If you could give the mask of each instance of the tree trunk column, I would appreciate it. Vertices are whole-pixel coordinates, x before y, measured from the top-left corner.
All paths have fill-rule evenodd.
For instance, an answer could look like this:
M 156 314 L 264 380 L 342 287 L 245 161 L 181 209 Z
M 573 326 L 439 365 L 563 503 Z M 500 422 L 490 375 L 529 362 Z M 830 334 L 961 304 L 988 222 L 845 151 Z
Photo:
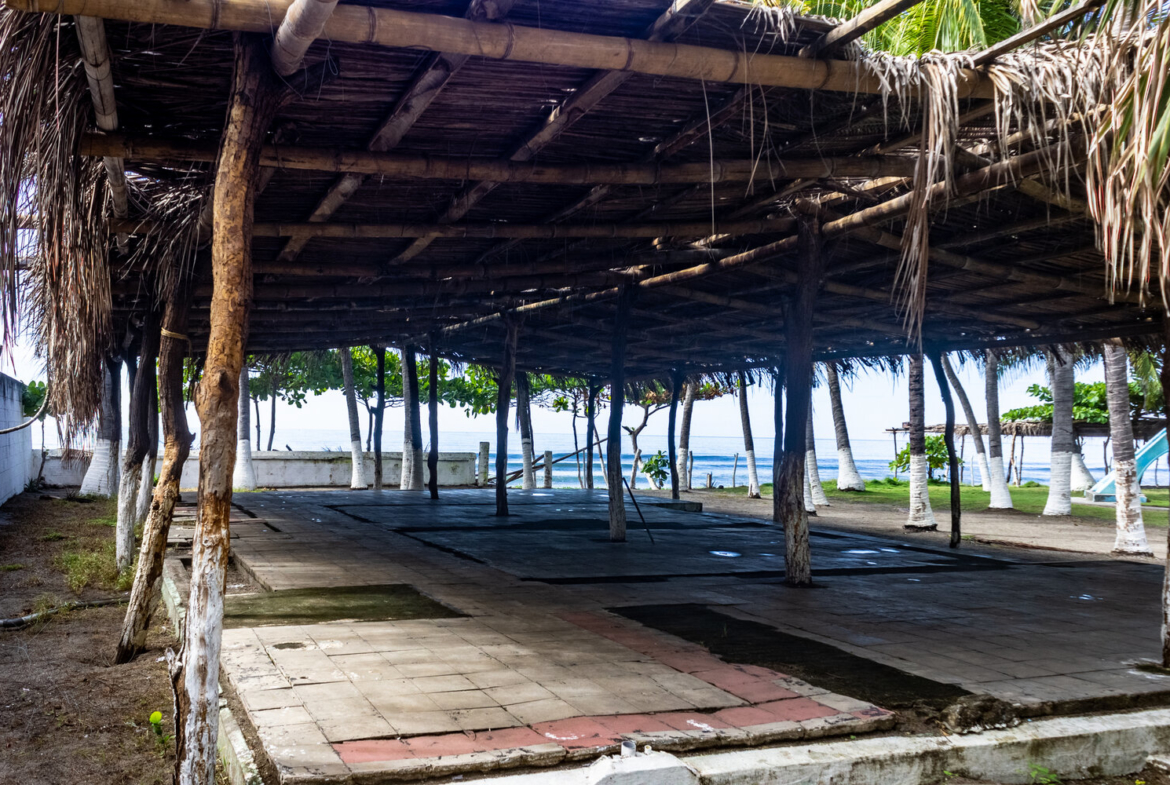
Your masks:
M 745 452 L 749 478 L 748 498 L 760 498 L 760 489 L 755 455 L 754 444 L 747 399 L 747 393 L 746 374 L 741 371 L 738 375 L 739 407 L 745 447 Z
M 975 445 L 982 488 L 985 491 L 990 491 L 990 471 L 985 447 L 979 424 L 969 399 L 946 354 L 943 354 L 941 359 L 946 377 L 964 412 Z
M 1075 385 L 1072 355 L 1058 348 L 1046 352 L 1049 378 L 1053 404 L 1049 493 L 1042 515 L 1057 516 L 1071 515 L 1071 488 L 1073 456 L 1076 451 L 1073 430 L 1073 404 Z
M 478 474 L 478 480 L 477 484 L 481 487 L 486 487 L 488 481 L 489 473 L 490 442 L 485 441 L 481 441 L 479 445 Z
M 905 526 L 909 529 L 936 529 L 937 525 L 931 507 L 928 482 L 928 466 L 925 443 L 925 428 L 924 369 L 922 352 L 916 352 L 909 355 L 909 419 L 910 423 L 909 438 L 909 516 Z
M 159 596 L 159 580 L 162 573 L 173 510 L 179 498 L 179 485 L 183 466 L 189 454 L 192 436 L 188 429 L 183 397 L 183 364 L 188 345 L 186 334 L 191 292 L 190 279 L 180 282 L 167 303 L 163 319 L 158 368 L 164 451 L 159 477 L 145 525 L 137 570 L 114 662 L 120 664 L 130 661 L 144 645 L 147 631 Z
M 587 433 L 586 437 L 587 447 L 585 454 L 585 460 L 586 488 L 590 490 L 594 489 L 594 477 L 593 446 L 595 442 L 597 404 L 599 387 L 594 380 L 590 379 L 588 386 L 588 396 L 586 416 L 587 422 Z
M 671 499 L 676 500 L 680 499 L 678 453 L 676 442 L 676 423 L 678 406 L 685 380 L 684 372 L 680 369 L 673 369 L 672 376 L 671 401 L 668 418 L 668 461 L 670 465 Z
M 139 485 L 138 501 L 135 516 L 135 525 L 144 524 L 148 517 L 153 494 L 155 470 L 157 466 L 157 459 L 159 436 L 159 395 L 156 369 L 152 367 L 150 388 L 148 392 L 149 400 L 147 404 L 147 452 L 142 465 L 142 479 Z
M 814 223 L 802 220 L 799 229 L 799 281 L 785 320 L 787 350 L 786 367 L 788 401 L 784 434 L 784 451 L 774 493 L 779 495 L 779 514 L 785 533 L 786 582 L 793 586 L 811 586 L 811 561 L 807 511 L 805 506 L 806 458 L 806 437 L 810 406 L 812 374 L 812 324 L 816 298 L 823 270 L 820 227 Z
M 374 417 L 373 451 L 374 455 L 374 480 L 373 487 L 375 491 L 381 491 L 384 486 L 384 473 L 382 443 L 382 437 L 385 408 L 385 362 L 386 348 L 379 346 L 372 346 L 371 350 L 375 353 L 376 365 L 376 407 Z M 405 470 L 405 454 L 400 464 L 400 472 Z
M 624 368 L 628 326 L 633 291 L 626 287 L 619 298 L 617 305 L 612 343 L 610 413 L 607 440 L 607 475 L 610 540 L 614 542 L 624 542 L 626 538 L 626 515 L 624 503 L 622 466 L 621 461 L 621 428 L 624 405 Z
M 1170 529 L 1167 530 L 1168 546 L 1166 566 L 1164 572 L 1162 591 L 1162 620 L 1161 629 L 1162 651 L 1162 667 L 1170 667 Z M 1163 315 L 1163 343 L 1161 377 L 1161 383 L 1164 394 L 1164 403 L 1163 412 L 1165 420 L 1164 426 L 1170 435 L 1170 396 L 1164 392 L 1170 390 L 1170 317 Z
M 240 373 L 244 366 L 248 314 L 252 293 L 251 245 L 254 191 L 259 168 L 259 149 L 275 108 L 276 92 L 273 88 L 268 53 L 257 38 L 235 36 L 235 68 L 227 121 L 217 160 L 212 247 L 213 287 L 210 330 L 203 377 L 197 398 L 201 435 L 198 521 L 193 543 L 191 578 L 181 664 L 171 670 L 176 693 L 176 778 L 180 785 L 210 785 L 214 782 L 219 698 L 219 662 L 225 582 L 229 546 L 232 487 L 231 468 L 235 463 Z
M 987 409 L 988 447 L 988 478 L 990 485 L 990 496 L 989 509 L 1011 509 L 1013 505 L 1007 483 L 1002 451 L 1002 440 L 998 394 L 998 357 L 994 350 L 988 349 L 985 355 L 985 394 Z
M 808 476 L 811 499 L 806 497 L 806 508 L 810 514 L 815 515 L 816 506 L 830 506 L 830 502 L 825 494 L 820 478 L 815 445 L 815 437 L 813 425 L 813 414 L 810 400 L 809 411 L 806 428 L 806 471 Z
M 961 500 L 959 480 L 959 466 L 954 444 L 955 408 L 943 362 L 942 352 L 932 351 L 929 355 L 944 405 L 945 417 L 944 441 L 947 449 L 949 475 L 951 523 L 949 547 L 958 548 L 961 541 Z
M 778 526 L 783 526 L 783 514 L 780 506 L 781 496 L 779 492 L 780 484 L 780 471 L 782 466 L 784 453 L 784 385 L 786 377 L 786 365 L 782 364 L 773 369 L 773 379 L 774 403 L 773 410 L 775 435 L 772 460 L 773 510 L 773 523 Z
M 239 372 L 238 389 L 238 441 L 232 482 L 234 487 L 243 490 L 256 490 L 256 482 L 251 448 L 250 421 L 251 412 L 250 408 L 249 381 L 247 364 L 243 364 Z
M 516 375 L 516 392 L 517 414 L 521 439 L 522 453 L 522 489 L 527 490 L 533 490 L 536 486 L 534 468 L 534 446 L 531 419 L 529 377 L 528 372 L 521 372 Z
M 429 341 L 428 390 L 428 418 L 430 449 L 427 460 L 429 474 L 428 487 L 431 499 L 438 499 L 438 459 L 439 455 L 438 438 L 438 407 L 439 403 L 438 394 L 438 366 L 439 360 L 436 354 L 435 343 L 433 335 Z
M 543 487 L 546 489 L 553 489 L 553 455 L 552 451 L 546 450 L 543 457 Z
M 678 471 L 682 477 L 681 484 L 685 490 L 691 491 L 691 479 L 688 467 L 691 456 L 689 446 L 691 422 L 696 393 L 697 382 L 693 381 L 684 385 L 684 391 L 682 410 L 682 415 L 679 433 L 678 459 L 679 463 Z
M 352 356 L 349 346 L 339 349 L 349 425 L 351 444 L 351 489 L 363 489 L 367 488 L 364 457 L 357 406 Z
M 405 409 L 405 418 L 403 460 L 399 487 L 403 490 L 423 490 L 423 474 L 421 432 L 421 412 L 416 351 L 414 346 L 403 347 L 402 356 L 403 390 Z
M 865 491 L 865 483 L 858 472 L 852 452 L 843 408 L 837 364 L 833 362 L 825 363 L 838 456 L 837 491 Z
M 107 358 L 103 363 L 103 384 L 98 433 L 90 463 L 84 476 L 80 490 L 81 495 L 109 497 L 117 492 L 120 482 L 121 398 L 121 359 Z
M 496 515 L 502 517 L 509 515 L 507 495 L 508 459 L 508 418 L 512 387 L 515 374 L 515 358 L 518 335 L 518 324 L 510 321 L 506 323 L 506 330 L 502 363 L 499 375 L 498 384 L 496 414 L 497 437 L 496 460 Z
M 143 477 L 143 464 L 149 448 L 149 419 L 153 412 L 149 409 L 152 399 L 150 392 L 155 383 L 155 359 L 159 346 L 159 314 L 152 309 L 145 316 L 140 347 L 140 366 L 134 380 L 130 399 L 128 436 L 119 485 L 116 530 L 116 565 L 119 572 L 130 569 L 134 553 L 134 531 L 137 524 L 138 498 Z
M 1116 505 L 1116 523 L 1117 531 L 1113 553 L 1128 555 L 1152 555 L 1145 533 L 1141 505 L 1141 491 L 1137 473 L 1128 384 L 1128 362 L 1124 346 L 1120 340 L 1112 339 L 1104 342 L 1105 379 L 1110 422 L 1110 434 L 1113 446 Z

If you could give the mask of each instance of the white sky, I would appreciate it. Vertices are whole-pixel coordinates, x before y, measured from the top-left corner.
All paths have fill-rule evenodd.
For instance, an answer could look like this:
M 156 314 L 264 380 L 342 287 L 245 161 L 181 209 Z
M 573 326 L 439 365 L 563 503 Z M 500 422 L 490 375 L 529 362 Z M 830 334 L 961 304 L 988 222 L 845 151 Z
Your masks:
M 908 419 L 906 376 L 895 377 L 881 372 L 861 371 L 854 380 L 842 379 L 843 404 L 852 439 L 888 439 L 884 430 Z M 277 441 L 282 429 L 348 429 L 344 398 L 339 391 L 309 398 L 301 409 L 278 403 L 277 418 Z M 730 396 L 695 404 L 692 433 L 702 436 L 736 436 L 742 434 L 736 398 Z M 1039 363 L 1027 373 L 1013 373 L 1001 381 L 1000 400 L 1001 411 L 1036 402 L 1025 393 L 1031 383 L 1047 384 L 1043 365 Z M 0 370 L 25 382 L 44 379 L 43 367 L 26 344 L 21 346 L 10 356 L 0 357 Z M 754 435 L 761 438 L 774 436 L 771 390 L 749 388 L 749 403 Z M 463 412 L 442 405 L 439 418 L 440 431 L 494 433 L 494 416 L 466 417 Z M 980 369 L 972 364 L 956 369 L 981 422 L 985 421 L 984 386 Z M 536 433 L 569 433 L 569 414 L 533 407 L 533 428 Z M 814 425 L 818 438 L 832 438 L 832 420 L 826 387 L 814 390 Z M 929 362 L 926 366 L 926 419 L 928 424 L 944 422 L 944 410 Z M 653 415 L 645 433 L 649 435 L 666 435 L 667 412 Z M 384 427 L 390 433 L 402 430 L 402 408 L 389 409 Z M 1103 369 L 1099 364 L 1086 373 L 1079 374 L 1078 381 L 1103 381 Z M 624 418 L 628 422 L 640 417 L 640 410 L 629 407 Z M 268 411 L 266 403 L 262 406 L 264 439 L 268 432 Z M 957 420 L 963 422 L 962 410 L 957 408 Z M 124 393 L 123 404 L 127 405 L 129 395 Z M 365 417 L 361 423 L 365 433 Z

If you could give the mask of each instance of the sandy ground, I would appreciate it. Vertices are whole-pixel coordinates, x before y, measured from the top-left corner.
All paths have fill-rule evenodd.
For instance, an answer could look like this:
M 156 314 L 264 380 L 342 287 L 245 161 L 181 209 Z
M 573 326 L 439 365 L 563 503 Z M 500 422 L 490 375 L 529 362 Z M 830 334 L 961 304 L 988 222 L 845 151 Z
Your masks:
M 1115 529 L 1109 522 L 1070 516 L 1046 517 L 1012 511 L 963 510 L 960 528 L 965 540 L 986 545 L 1000 545 L 1109 556 L 1114 544 Z M 812 525 L 885 535 L 907 536 L 903 528 L 908 509 L 886 504 L 834 501 L 831 506 L 818 508 L 817 516 L 811 520 Z M 695 490 L 681 494 L 683 499 L 703 502 L 705 511 L 740 514 L 770 520 L 772 513 L 772 498 L 755 499 L 708 490 Z M 934 510 L 941 531 L 913 534 L 933 544 L 945 546 L 949 537 L 949 510 Z M 1150 545 L 1157 559 L 1164 560 L 1167 554 L 1167 527 L 1161 526 L 1147 528 Z M 639 490 L 639 494 L 669 497 L 669 493 Z M 1139 562 L 1152 563 L 1152 558 L 1125 557 Z

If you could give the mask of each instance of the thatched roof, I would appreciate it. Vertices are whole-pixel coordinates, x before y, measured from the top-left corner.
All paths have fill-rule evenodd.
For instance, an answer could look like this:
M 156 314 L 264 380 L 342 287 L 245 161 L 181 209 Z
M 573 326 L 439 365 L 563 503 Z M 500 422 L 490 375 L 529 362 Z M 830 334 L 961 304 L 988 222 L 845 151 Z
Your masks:
M 989 111 L 990 81 L 968 70 L 954 95 L 956 156 L 949 189 L 928 204 L 910 197 L 925 112 L 950 111 L 921 99 L 920 65 L 881 61 L 892 89 L 885 95 L 722 82 L 430 52 L 321 39 L 308 50 L 306 71 L 292 79 L 264 161 L 274 169 L 256 204 L 255 287 L 248 351 L 267 352 L 418 340 L 433 331 L 444 356 L 492 364 L 501 358 L 505 312 L 524 317 L 518 352 L 519 367 L 604 376 L 608 372 L 615 286 L 639 281 L 627 358 L 631 376 L 663 375 L 680 364 L 701 372 L 772 366 L 784 353 L 783 313 L 794 284 L 795 220 L 815 216 L 824 228 L 828 263 L 813 333 L 817 358 L 878 357 L 906 352 L 906 292 L 924 294 L 921 340 L 948 348 L 974 349 L 1145 336 L 1159 327 L 1136 293 L 1110 297 L 1080 176 L 1051 177 L 1078 147 L 1079 127 L 1051 125 L 1022 130 L 1022 116 Z M 206 192 L 229 91 L 232 62 L 231 32 L 106 19 L 118 119 L 117 134 L 86 138 L 81 153 L 123 159 L 127 171 L 154 184 L 143 195 L 169 187 Z M 834 28 L 828 22 L 723 0 L 688 4 L 693 12 L 666 39 L 730 52 L 794 56 Z M 173 236 L 176 219 L 195 237 L 200 199 L 171 199 L 165 211 L 139 199 L 115 229 L 130 237 L 109 246 L 111 316 L 106 340 L 115 340 L 158 295 L 163 252 L 133 254 L 145 236 Z M 670 6 L 667 0 L 496 0 L 514 27 L 641 39 Z M 899 272 L 903 230 L 929 216 L 929 265 Z M 339 184 L 347 165 L 350 195 L 326 216 L 329 235 L 291 242 Z M 362 0 L 370 8 L 463 16 L 467 2 Z M 206 342 L 211 281 L 202 263 L 190 331 L 196 353 Z M 458 67 L 423 111 L 406 112 L 425 79 Z M 47 17 L 64 40 L 73 36 L 73 17 Z M 855 46 L 829 58 L 858 57 Z M 1054 163 L 1054 145 L 1070 144 Z M 78 64 L 74 46 L 61 55 Z M 360 156 L 389 149 L 394 157 Z

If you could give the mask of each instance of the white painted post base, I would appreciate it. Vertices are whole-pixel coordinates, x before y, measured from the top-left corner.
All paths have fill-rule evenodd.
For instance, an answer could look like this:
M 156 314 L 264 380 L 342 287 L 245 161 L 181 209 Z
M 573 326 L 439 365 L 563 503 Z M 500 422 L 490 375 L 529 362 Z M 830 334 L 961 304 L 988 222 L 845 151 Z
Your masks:
M 553 485 L 553 470 L 552 466 L 553 456 L 552 451 L 545 451 L 543 461 L 543 487 L 546 489 L 552 489 Z
M 120 441 L 112 441 L 98 437 L 95 444 L 90 464 L 82 480 L 80 491 L 81 495 L 99 496 L 108 498 L 117 493 L 120 482 Z
M 749 478 L 749 498 L 760 498 L 760 485 L 758 477 L 756 458 L 754 450 L 749 450 L 746 455 Z
M 154 488 L 154 474 L 156 467 L 157 455 L 153 458 L 148 454 L 144 460 L 141 472 L 142 476 L 139 485 L 135 517 L 135 527 L 144 524 L 148 516 Z
M 806 453 L 806 472 L 811 491 L 812 502 L 817 506 L 830 506 L 830 502 L 824 492 L 819 473 L 819 469 L 817 465 L 815 449 L 809 449 Z
M 366 477 L 364 454 L 360 440 L 353 440 L 351 443 L 351 462 L 352 466 L 351 481 L 350 489 L 360 489 L 364 490 L 368 485 Z
M 858 492 L 865 491 L 865 483 L 857 470 L 851 449 L 838 449 L 838 466 L 837 491 L 854 491 Z
M 1002 456 L 989 457 L 989 471 L 988 475 L 990 486 L 990 494 L 989 509 L 1013 509 L 1013 504 L 1006 480 Z
M 1070 491 L 1072 458 L 1073 454 L 1068 452 L 1053 452 L 1051 456 L 1050 481 L 1048 498 L 1042 516 L 1062 516 L 1071 515 L 1071 495 Z
M 931 506 L 929 493 L 927 459 L 925 455 L 910 454 L 910 510 L 906 528 L 915 529 L 925 529 L 938 528 Z
M 236 458 L 234 467 L 232 484 L 234 489 L 248 491 L 254 491 L 257 486 L 255 476 L 250 439 L 240 439 L 237 443 Z
M 1082 454 L 1079 452 L 1072 453 L 1072 463 L 1070 489 L 1073 492 L 1083 492 L 1089 490 L 1095 485 L 1097 481 L 1087 467 Z
M 481 487 L 485 487 L 487 484 L 489 472 L 490 442 L 484 441 L 479 442 L 479 450 L 477 484 Z

